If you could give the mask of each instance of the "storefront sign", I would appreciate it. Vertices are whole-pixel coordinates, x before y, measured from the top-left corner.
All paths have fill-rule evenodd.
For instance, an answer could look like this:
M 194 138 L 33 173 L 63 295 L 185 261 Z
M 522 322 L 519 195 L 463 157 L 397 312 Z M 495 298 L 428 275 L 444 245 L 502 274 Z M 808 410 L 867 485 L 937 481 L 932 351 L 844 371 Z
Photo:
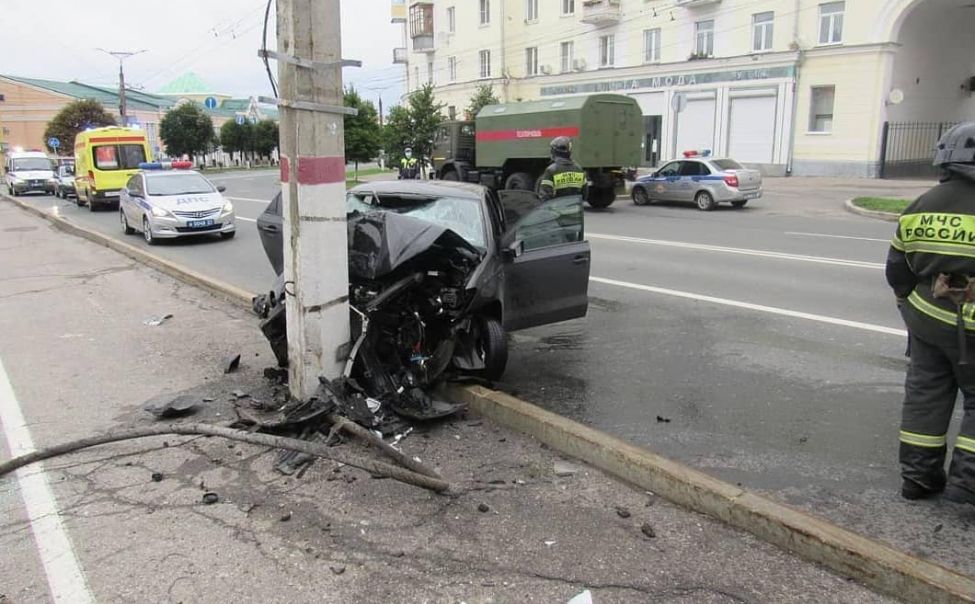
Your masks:
M 586 93 L 598 93 L 621 92 L 643 89 L 661 89 L 705 84 L 793 77 L 794 66 L 745 69 L 731 71 L 664 75 L 642 78 L 574 84 L 567 84 L 541 87 L 540 96 L 550 96 Z

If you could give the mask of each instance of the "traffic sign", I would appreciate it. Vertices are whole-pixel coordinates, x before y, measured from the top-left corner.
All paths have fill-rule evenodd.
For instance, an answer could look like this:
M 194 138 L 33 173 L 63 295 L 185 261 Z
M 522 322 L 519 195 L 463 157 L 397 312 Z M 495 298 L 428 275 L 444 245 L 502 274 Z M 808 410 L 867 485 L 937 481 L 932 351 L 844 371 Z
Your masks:
M 687 106 L 688 100 L 686 95 L 682 93 L 677 93 L 672 96 L 671 101 L 671 107 L 675 112 L 679 113 L 683 111 Z
M 251 116 L 248 118 L 251 124 L 253 125 L 257 124 L 258 120 L 257 117 L 253 116 Z
M 205 99 L 204 104 L 207 109 L 216 109 L 218 102 L 216 98 L 211 96 Z
M 239 125 L 244 125 L 245 121 L 245 116 L 241 115 L 236 115 L 235 120 L 236 124 Z
M 60 147 L 60 141 L 59 139 L 55 137 L 51 137 L 48 141 L 48 146 L 53 149 L 56 149 Z

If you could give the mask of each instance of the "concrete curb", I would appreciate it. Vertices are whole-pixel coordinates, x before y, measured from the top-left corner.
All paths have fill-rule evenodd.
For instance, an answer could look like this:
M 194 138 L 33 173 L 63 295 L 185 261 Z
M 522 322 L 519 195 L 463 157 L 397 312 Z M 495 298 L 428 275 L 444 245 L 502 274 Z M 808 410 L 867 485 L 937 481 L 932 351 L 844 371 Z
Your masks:
M 844 204 L 847 211 L 855 214 L 878 219 L 895 222 L 899 220 L 899 214 L 887 212 L 865 209 L 855 205 L 852 199 L 847 199 Z
M 911 602 L 975 602 L 975 579 L 866 538 L 816 517 L 726 483 L 693 469 L 502 393 L 478 386 L 446 386 L 445 395 L 467 404 L 471 410 L 509 428 L 528 434 L 562 453 L 577 458 L 621 479 L 651 491 L 679 505 L 715 518 L 813 562 L 819 563 L 844 576 L 851 577 L 880 592 Z
M 75 224 L 63 217 L 52 214 L 23 201 L 0 193 L 0 198 L 10 201 L 25 211 L 45 219 L 61 230 L 107 247 L 170 276 L 200 288 L 210 293 L 247 309 L 251 309 L 251 301 L 253 294 L 229 284 L 203 275 L 189 268 L 162 258 L 132 245 L 122 242 L 102 233 Z
M 566 455 L 580 459 L 616 477 L 651 491 L 681 506 L 710 516 L 811 561 L 822 564 L 841 575 L 851 577 L 878 591 L 906 601 L 928 603 L 975 602 L 975 579 L 868 539 L 809 514 L 789 507 L 714 478 L 704 473 L 500 392 L 477 386 L 447 385 L 443 390 L 447 397 L 467 404 L 471 410 L 500 424 L 531 436 Z M 213 279 L 98 232 L 79 226 L 20 200 L 0 195 L 25 210 L 47 220 L 60 229 L 106 246 L 165 273 L 249 309 L 251 294 L 233 286 Z

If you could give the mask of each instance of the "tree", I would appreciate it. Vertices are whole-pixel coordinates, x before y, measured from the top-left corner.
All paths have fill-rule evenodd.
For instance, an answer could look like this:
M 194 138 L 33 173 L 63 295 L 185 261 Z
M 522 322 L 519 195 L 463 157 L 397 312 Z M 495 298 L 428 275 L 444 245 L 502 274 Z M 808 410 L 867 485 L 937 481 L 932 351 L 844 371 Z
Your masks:
M 261 157 L 270 158 L 272 153 L 279 146 L 279 128 L 277 123 L 269 119 L 259 121 L 254 127 L 253 142 L 253 150 Z
M 444 121 L 442 110 L 446 107 L 445 103 L 437 102 L 434 96 L 432 84 L 427 84 L 413 93 L 408 99 L 409 112 L 413 129 L 413 137 L 412 146 L 414 154 L 422 160 L 431 157 L 435 137 L 439 128 Z
M 215 138 L 213 123 L 210 117 L 197 104 L 185 103 L 168 110 L 160 122 L 159 133 L 164 142 L 167 155 L 177 157 L 185 154 L 191 157 L 207 152 Z
M 376 157 L 382 142 L 383 134 L 378 122 L 378 113 L 372 102 L 361 98 L 354 88 L 350 87 L 344 93 L 344 106 L 358 109 L 358 114 L 354 116 L 346 115 L 344 119 L 345 153 L 346 161 L 353 161 L 355 165 L 355 178 L 357 179 L 358 166 L 359 162 L 368 162 Z
M 70 154 L 73 153 L 75 138 L 78 133 L 88 128 L 116 125 L 116 120 L 98 101 L 91 99 L 83 99 L 69 103 L 47 124 L 44 134 L 45 143 L 53 137 L 58 139 L 60 143 L 59 149 Z
M 242 153 L 253 150 L 254 128 L 248 121 L 243 124 L 238 124 L 233 120 L 229 120 L 222 125 L 220 132 L 219 142 L 224 151 L 229 153 L 240 152 Z
M 398 105 L 391 108 L 383 132 L 383 145 L 386 150 L 390 166 L 402 159 L 402 152 L 405 147 L 412 146 L 412 127 L 409 109 Z
M 496 104 L 500 103 L 499 99 L 494 95 L 492 86 L 489 84 L 479 86 L 471 97 L 466 112 L 467 120 L 473 120 L 484 106 Z

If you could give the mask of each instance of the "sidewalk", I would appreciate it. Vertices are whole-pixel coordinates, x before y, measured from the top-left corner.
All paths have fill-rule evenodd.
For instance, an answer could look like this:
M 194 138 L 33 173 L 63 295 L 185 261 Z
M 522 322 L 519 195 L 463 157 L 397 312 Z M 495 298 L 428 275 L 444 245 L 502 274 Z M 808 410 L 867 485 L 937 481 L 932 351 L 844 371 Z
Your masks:
M 461 495 L 449 498 L 318 460 L 302 477 L 284 477 L 271 469 L 276 455 L 263 449 L 214 438 L 160 438 L 106 446 L 46 463 L 47 476 L 89 587 L 98 601 L 485 602 L 565 602 L 588 587 L 595 602 L 880 602 L 886 599 L 746 535 L 627 486 L 577 462 L 564 460 L 536 442 L 471 415 L 414 431 L 400 445 L 462 487 Z M 201 411 L 202 418 L 219 421 L 229 417 L 228 391 L 255 389 L 272 357 L 254 319 L 241 310 L 106 249 L 55 230 L 47 223 L 0 201 L 0 357 L 37 447 L 151 421 L 140 405 L 163 392 L 208 392 L 216 400 Z M 48 600 L 46 577 L 15 479 L 0 479 L 0 603 Z M 242 369 L 230 379 L 222 374 L 221 359 L 232 352 L 242 354 Z M 174 317 L 154 328 L 142 321 L 168 313 Z M 201 504 L 203 490 L 219 493 L 219 503 Z M 0 438 L 6 458 L 11 425 Z M 643 525 L 650 525 L 656 537 L 645 536 Z

